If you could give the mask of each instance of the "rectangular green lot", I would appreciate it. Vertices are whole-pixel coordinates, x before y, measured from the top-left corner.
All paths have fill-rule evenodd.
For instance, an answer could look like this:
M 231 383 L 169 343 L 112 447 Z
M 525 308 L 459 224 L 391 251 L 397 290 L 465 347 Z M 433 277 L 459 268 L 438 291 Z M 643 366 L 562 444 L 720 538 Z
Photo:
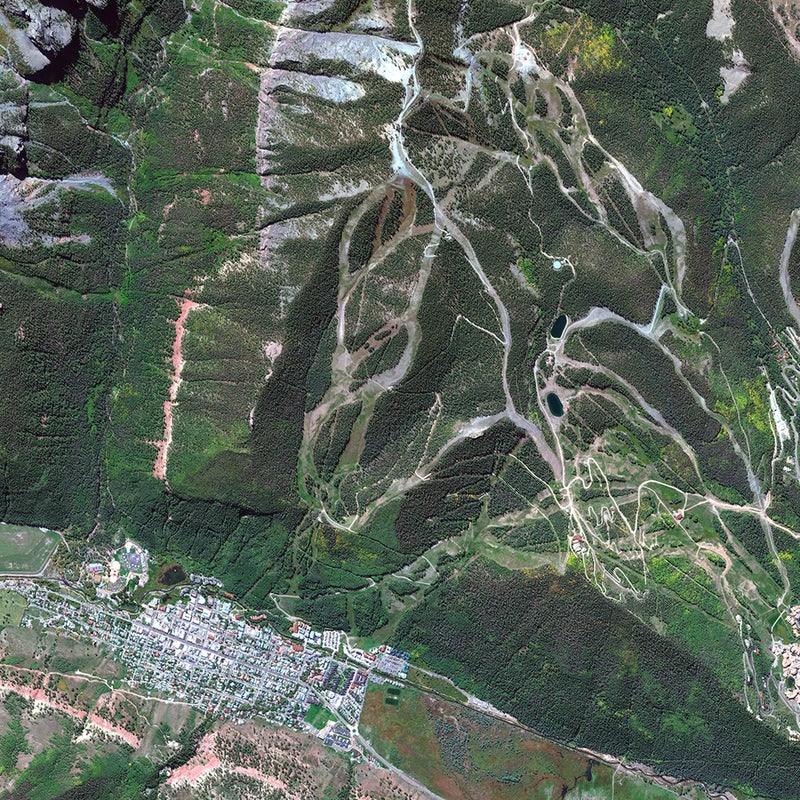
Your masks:
M 321 730 L 330 720 L 334 719 L 333 715 L 325 708 L 317 705 L 312 704 L 305 716 L 305 721 L 312 725 L 316 730 Z
M 59 541 L 59 534 L 51 531 L 43 531 L 39 528 L 0 523 L 0 574 L 36 574 L 41 570 L 54 551 Z

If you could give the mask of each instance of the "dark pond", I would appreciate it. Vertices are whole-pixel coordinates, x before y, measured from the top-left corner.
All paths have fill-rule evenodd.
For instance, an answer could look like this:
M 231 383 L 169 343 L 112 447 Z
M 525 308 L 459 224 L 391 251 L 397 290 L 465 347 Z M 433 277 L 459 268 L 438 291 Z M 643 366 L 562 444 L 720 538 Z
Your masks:
M 171 586 L 186 580 L 187 576 L 181 565 L 175 563 L 165 565 L 159 573 L 158 578 L 159 583 L 165 586 Z
M 563 333 L 567 323 L 567 317 L 565 314 L 561 314 L 555 321 L 551 329 L 551 336 L 554 338 L 560 338 Z
M 546 398 L 547 404 L 550 411 L 553 415 L 559 417 L 563 416 L 564 411 L 562 402 L 556 393 L 549 393 Z

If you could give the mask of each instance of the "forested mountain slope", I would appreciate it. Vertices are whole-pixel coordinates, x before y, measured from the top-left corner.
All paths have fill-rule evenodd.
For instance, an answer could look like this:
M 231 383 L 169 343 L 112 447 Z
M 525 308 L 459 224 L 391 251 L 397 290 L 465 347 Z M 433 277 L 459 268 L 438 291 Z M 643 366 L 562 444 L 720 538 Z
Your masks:
M 34 0 L 2 0 L 0 91 L 0 519 L 66 530 L 74 546 L 133 537 L 155 553 L 221 579 L 227 592 L 282 622 L 286 613 L 375 642 L 395 641 L 549 736 L 638 759 L 676 774 L 771 797 L 792 797 L 800 767 L 795 669 L 787 647 L 797 641 L 800 518 L 798 281 L 800 52 L 785 3 L 601 0 L 544 3 L 462 1 L 273 3 L 268 0 L 155 0 L 42 5 Z

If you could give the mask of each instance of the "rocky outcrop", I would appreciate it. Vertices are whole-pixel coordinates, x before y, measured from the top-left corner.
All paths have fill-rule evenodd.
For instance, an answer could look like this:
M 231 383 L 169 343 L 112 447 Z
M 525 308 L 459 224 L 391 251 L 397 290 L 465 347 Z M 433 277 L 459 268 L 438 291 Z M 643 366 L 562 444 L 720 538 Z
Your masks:
M 36 0 L 0 0 L 0 4 L 10 17 L 27 21 L 26 34 L 39 49 L 50 55 L 55 55 L 71 42 L 76 32 L 78 22 L 68 12 L 62 9 L 44 5 Z
M 25 150 L 23 140 L 18 137 L 4 135 L 0 137 L 0 173 L 17 173 L 24 170 L 25 164 Z
M 0 66 L 0 173 L 9 173 L 18 174 L 25 171 L 25 142 L 27 137 L 28 89 L 26 81 L 9 68 Z
M 63 9 L 45 5 L 35 0 L 0 0 L 0 38 L 5 39 L 7 51 L 15 68 L 23 75 L 32 75 L 44 69 L 52 63 L 53 59 L 73 41 L 77 30 L 77 20 Z

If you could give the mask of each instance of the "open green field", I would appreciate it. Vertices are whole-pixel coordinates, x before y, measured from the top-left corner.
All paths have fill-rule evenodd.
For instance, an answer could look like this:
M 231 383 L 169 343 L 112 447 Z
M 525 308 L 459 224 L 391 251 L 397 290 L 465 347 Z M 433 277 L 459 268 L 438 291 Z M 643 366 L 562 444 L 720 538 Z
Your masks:
M 305 721 L 312 725 L 316 730 L 321 730 L 330 720 L 335 718 L 328 710 L 321 706 L 315 705 L 311 705 L 305 716 Z
M 4 590 L 0 592 L 0 627 L 9 626 L 17 627 L 20 623 L 22 616 L 27 605 L 25 598 L 13 591 Z
M 386 702 L 393 699 L 386 686 L 372 684 L 368 689 L 361 719 L 361 732 L 380 754 L 448 800 L 543 800 L 556 797 L 629 800 L 674 800 L 675 795 L 663 788 L 614 774 L 611 768 L 586 756 L 535 736 L 527 731 L 474 710 L 407 688 L 403 690 L 397 703 Z
M 408 678 L 407 683 L 419 689 L 432 692 L 445 698 L 459 702 L 465 702 L 467 698 L 465 694 L 449 682 L 441 678 L 426 674 L 416 667 L 410 666 L 408 672 Z
M 6 573 L 15 574 L 36 574 L 42 569 L 56 548 L 59 540 L 59 535 L 51 531 L 44 531 L 38 528 L 0 523 L 0 574 Z

